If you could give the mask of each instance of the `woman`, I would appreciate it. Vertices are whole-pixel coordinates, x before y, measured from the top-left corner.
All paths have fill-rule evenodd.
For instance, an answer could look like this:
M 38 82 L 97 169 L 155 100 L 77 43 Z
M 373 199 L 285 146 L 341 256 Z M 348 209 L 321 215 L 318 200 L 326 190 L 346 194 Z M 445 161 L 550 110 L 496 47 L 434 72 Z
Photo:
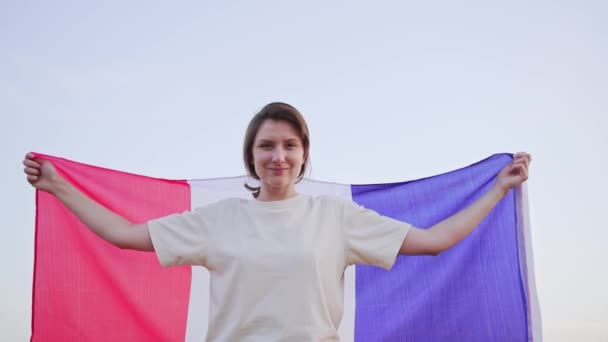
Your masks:
M 428 229 L 423 229 L 383 216 L 350 202 L 330 197 L 311 197 L 298 194 L 294 186 L 304 176 L 309 158 L 309 134 L 305 121 L 296 109 L 284 103 L 270 103 L 252 119 L 246 133 L 243 151 L 245 166 L 250 176 L 260 181 L 259 188 L 246 185 L 255 199 L 247 200 L 235 198 L 223 200 L 191 211 L 160 218 L 141 224 L 132 223 L 102 206 L 79 191 L 57 173 L 51 163 L 27 153 L 24 162 L 28 181 L 37 189 L 51 193 L 98 235 L 118 247 L 146 251 L 155 251 L 162 266 L 185 265 L 200 265 L 208 268 L 211 278 L 208 341 L 231 341 L 254 340 L 323 341 L 340 339 L 337 332 L 343 310 L 343 275 L 347 266 L 354 264 L 369 264 L 391 269 L 397 255 L 436 255 L 448 249 L 469 234 L 508 191 L 524 182 L 527 178 L 530 154 L 517 153 L 512 163 L 501 170 L 493 188 L 469 207 Z

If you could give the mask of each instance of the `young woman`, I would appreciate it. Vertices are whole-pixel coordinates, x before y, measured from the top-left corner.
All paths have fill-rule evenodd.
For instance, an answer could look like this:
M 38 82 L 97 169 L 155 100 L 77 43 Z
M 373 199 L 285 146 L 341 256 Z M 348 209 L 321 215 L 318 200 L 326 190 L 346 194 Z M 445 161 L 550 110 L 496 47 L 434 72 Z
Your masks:
M 36 159 L 31 153 L 25 156 L 24 164 L 28 182 L 37 189 L 53 194 L 86 225 L 99 236 L 120 248 L 155 252 L 163 266 L 182 265 L 200 265 L 208 268 L 211 278 L 208 341 L 264 340 L 315 341 L 339 340 L 337 329 L 343 313 L 343 275 L 347 266 L 354 264 L 370 264 L 390 269 L 398 255 L 436 255 L 456 244 L 472 231 L 509 190 L 521 184 L 527 179 L 530 154 L 517 152 L 512 162 L 499 173 L 494 187 L 469 207 L 428 229 L 421 229 L 381 215 L 350 202 L 330 197 L 312 197 L 298 194 L 294 186 L 304 176 L 309 158 L 309 133 L 304 119 L 294 107 L 284 103 L 271 103 L 263 108 L 251 121 L 246 133 L 243 151 L 245 166 L 250 176 L 260 181 L 260 187 L 245 185 L 255 198 L 248 200 L 235 198 L 223 200 L 185 213 L 171 215 L 140 224 L 135 224 L 105 208 L 79 191 L 58 174 L 50 162 Z

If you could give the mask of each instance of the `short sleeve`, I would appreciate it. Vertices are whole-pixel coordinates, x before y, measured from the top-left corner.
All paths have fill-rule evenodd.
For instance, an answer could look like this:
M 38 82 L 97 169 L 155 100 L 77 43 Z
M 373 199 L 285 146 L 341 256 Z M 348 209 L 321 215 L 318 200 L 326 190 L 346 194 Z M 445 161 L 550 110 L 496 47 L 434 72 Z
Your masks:
M 353 202 L 344 201 L 343 208 L 343 215 L 342 219 L 345 237 L 345 247 L 346 261 L 347 265 L 358 264 L 363 264 L 379 266 L 387 270 L 391 268 L 395 261 L 402 243 L 410 229 L 411 225 L 389 217 L 383 216 L 372 210 L 368 209 Z
M 194 209 L 193 211 L 186 211 L 180 214 L 174 214 L 149 221 L 148 226 L 154 249 L 161 265 L 165 267 L 180 265 L 198 265 L 205 266 L 207 262 L 207 255 L 208 251 L 207 244 L 209 240 L 209 235 L 215 225 L 215 223 L 219 208 L 218 204 L 214 203 L 209 205 Z

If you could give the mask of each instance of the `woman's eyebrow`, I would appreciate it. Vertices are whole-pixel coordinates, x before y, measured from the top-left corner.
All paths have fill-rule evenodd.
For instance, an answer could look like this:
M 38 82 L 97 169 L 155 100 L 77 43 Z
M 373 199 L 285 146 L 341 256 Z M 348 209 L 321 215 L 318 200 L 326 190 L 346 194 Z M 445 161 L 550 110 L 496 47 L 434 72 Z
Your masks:
M 256 143 L 274 143 L 275 141 L 276 140 L 270 139 L 261 139 Z M 288 142 L 297 142 L 299 141 L 298 138 L 288 138 L 283 140 L 283 141 Z

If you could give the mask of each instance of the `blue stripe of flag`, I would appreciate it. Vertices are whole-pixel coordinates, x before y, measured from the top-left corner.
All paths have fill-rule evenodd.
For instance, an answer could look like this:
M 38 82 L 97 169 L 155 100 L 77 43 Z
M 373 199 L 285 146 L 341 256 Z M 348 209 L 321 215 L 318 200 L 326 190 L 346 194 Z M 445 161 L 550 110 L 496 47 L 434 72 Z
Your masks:
M 526 287 L 520 274 L 518 254 L 515 194 L 512 190 L 494 209 L 471 235 L 451 249 L 438 256 L 400 256 L 391 271 L 369 266 L 356 266 L 356 298 L 355 341 L 367 342 L 376 341 L 448 342 L 528 341 Z M 352 185 L 353 201 L 384 215 L 408 222 L 418 227 L 429 227 L 464 208 L 481 196 L 493 186 L 496 174 L 512 160 L 510 154 L 499 154 L 465 168 L 437 176 L 409 182 L 377 185 Z

